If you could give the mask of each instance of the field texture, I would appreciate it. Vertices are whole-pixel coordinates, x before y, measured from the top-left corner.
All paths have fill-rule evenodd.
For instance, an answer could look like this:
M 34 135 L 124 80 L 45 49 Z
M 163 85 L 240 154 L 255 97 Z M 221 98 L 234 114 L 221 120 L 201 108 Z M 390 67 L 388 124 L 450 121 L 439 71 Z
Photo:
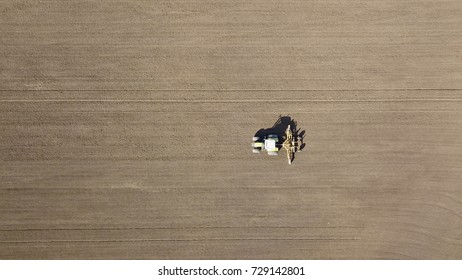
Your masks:
M 252 0 L 74 0 L 0 0 L 0 259 L 424 259 L 462 259 L 462 0 L 350 0 Z M 283 154 L 276 157 L 251 154 L 251 138 L 259 129 L 271 127 L 281 114 L 293 117 L 304 132 L 306 147 L 289 166 Z

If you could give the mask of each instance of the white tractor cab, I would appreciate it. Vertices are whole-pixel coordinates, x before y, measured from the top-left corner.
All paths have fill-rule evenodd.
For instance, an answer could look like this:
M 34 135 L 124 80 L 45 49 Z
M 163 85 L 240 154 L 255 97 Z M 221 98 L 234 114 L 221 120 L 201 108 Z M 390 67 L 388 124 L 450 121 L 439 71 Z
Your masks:
M 262 137 L 256 137 L 258 136 L 253 137 L 253 144 L 252 142 L 253 153 L 259 153 L 262 151 L 267 151 L 268 155 L 278 155 L 279 147 L 278 148 L 279 140 L 280 140 L 277 134 L 270 134 Z

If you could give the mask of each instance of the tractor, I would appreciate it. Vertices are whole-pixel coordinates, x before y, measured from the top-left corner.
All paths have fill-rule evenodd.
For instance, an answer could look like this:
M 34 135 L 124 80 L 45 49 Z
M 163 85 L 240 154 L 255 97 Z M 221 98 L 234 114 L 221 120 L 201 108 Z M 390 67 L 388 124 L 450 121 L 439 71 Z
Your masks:
M 281 149 L 285 149 L 287 154 L 288 164 L 291 164 L 293 160 L 295 152 L 299 151 L 302 143 L 302 137 L 295 137 L 290 125 L 289 123 L 285 131 L 285 137 L 280 137 L 276 134 L 269 134 L 261 137 L 257 136 L 253 137 L 253 144 L 252 142 L 253 153 L 259 153 L 262 151 L 266 151 L 268 155 L 276 156 Z

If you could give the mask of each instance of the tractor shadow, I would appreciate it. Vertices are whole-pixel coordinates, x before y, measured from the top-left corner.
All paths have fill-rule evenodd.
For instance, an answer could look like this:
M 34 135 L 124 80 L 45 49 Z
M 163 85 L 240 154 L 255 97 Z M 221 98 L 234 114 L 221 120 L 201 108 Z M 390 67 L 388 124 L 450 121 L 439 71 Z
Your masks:
M 298 126 L 296 120 L 289 116 L 283 116 L 281 114 L 271 128 L 263 128 L 259 130 L 254 135 L 261 138 L 269 134 L 274 134 L 278 135 L 278 138 L 281 139 L 280 144 L 285 140 L 285 132 L 288 126 L 290 125 L 294 138 L 300 137 L 301 144 L 297 151 L 302 151 L 305 147 L 304 138 L 306 133 L 305 130 L 301 130 Z M 295 154 L 294 157 L 295 159 Z

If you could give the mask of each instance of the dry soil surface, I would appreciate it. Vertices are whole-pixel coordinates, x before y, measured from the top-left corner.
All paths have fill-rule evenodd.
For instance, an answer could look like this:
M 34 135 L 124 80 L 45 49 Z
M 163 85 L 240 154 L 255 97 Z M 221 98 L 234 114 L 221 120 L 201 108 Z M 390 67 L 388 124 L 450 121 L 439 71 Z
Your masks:
M 0 258 L 5 259 L 432 259 L 462 259 L 462 0 L 309 1 L 295 0 L 155 0 L 74 0 L 0 0 Z M 297 154 L 293 165 L 287 165 L 284 154 L 277 157 L 252 154 L 250 144 L 255 131 L 272 126 L 280 114 L 292 116 L 306 133 L 304 151 Z

